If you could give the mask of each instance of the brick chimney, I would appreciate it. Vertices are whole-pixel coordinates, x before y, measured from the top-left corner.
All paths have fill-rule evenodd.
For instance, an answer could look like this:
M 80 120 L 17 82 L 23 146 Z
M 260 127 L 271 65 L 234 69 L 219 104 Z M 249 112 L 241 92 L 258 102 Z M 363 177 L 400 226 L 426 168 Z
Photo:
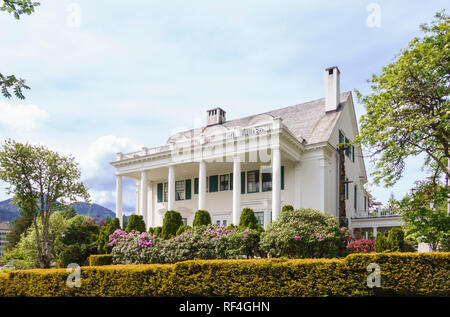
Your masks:
M 325 69 L 325 86 L 326 90 L 325 99 L 325 112 L 335 111 L 339 105 L 340 101 L 340 72 L 337 66 L 333 66 Z

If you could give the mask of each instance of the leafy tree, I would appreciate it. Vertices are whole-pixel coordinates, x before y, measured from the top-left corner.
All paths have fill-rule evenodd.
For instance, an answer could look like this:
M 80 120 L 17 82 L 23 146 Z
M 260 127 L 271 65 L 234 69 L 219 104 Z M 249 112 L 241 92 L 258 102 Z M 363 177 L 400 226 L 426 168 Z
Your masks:
M 450 106 L 448 98 L 450 90 L 449 70 L 450 66 L 450 21 L 449 16 L 443 11 L 435 15 L 436 19 L 430 24 L 421 25 L 421 30 L 425 33 L 423 37 L 413 39 L 406 48 L 401 51 L 394 62 L 384 67 L 380 75 L 375 75 L 368 81 L 371 85 L 372 93 L 364 96 L 357 90 L 358 99 L 365 105 L 366 113 L 360 118 L 361 126 L 360 135 L 356 138 L 355 142 L 369 147 L 369 154 L 375 163 L 374 182 L 379 183 L 382 179 L 388 187 L 392 185 L 401 177 L 405 167 L 405 159 L 410 156 L 416 156 L 423 153 L 427 154 L 423 165 L 430 170 L 433 178 L 439 178 L 444 172 L 448 178 L 450 173 L 446 166 L 450 156 L 449 145 L 450 135 Z
M 129 232 L 133 231 L 146 232 L 145 225 L 145 223 L 143 219 L 143 216 L 139 215 L 132 214 L 129 219 L 128 222 L 127 227 L 126 225 L 125 231 L 129 233 Z
M 12 96 L 9 89 L 12 89 L 15 96 L 20 99 L 24 99 L 25 98 L 22 92 L 22 89 L 31 89 L 25 84 L 25 80 L 21 78 L 17 78 L 13 75 L 4 75 L 0 73 L 0 88 L 2 93 L 4 97 L 9 98 Z M 3 4 L 0 8 L 0 11 L 5 11 L 13 14 L 16 19 L 20 19 L 20 15 L 25 14 L 29 15 L 34 12 L 35 7 L 41 5 L 37 2 L 33 2 L 29 0 L 3 0 Z
M 450 237 L 450 217 L 447 213 L 446 207 L 449 188 L 438 183 L 422 181 L 423 182 L 417 182 L 415 186 L 408 195 L 401 200 L 398 205 L 402 216 L 401 221 L 406 237 L 418 242 L 430 243 L 432 250 L 437 250 L 440 243 L 444 244 L 446 240 Z
M 211 217 L 208 211 L 204 210 L 198 210 L 195 214 L 194 220 L 193 223 L 193 227 L 204 225 L 208 225 L 211 224 Z
M 50 216 L 57 205 L 64 204 L 68 205 L 81 199 L 88 200 L 89 196 L 86 189 L 80 179 L 80 170 L 73 157 L 63 156 L 42 146 L 34 146 L 9 140 L 0 147 L 0 179 L 9 184 L 8 191 L 13 194 L 13 201 L 21 210 L 32 218 L 36 236 L 36 245 L 40 267 L 45 268 L 49 267 L 51 262 L 49 227 Z M 38 230 L 37 218 L 41 218 L 42 226 L 42 231 Z
M 170 210 L 166 212 L 163 222 L 163 224 L 161 232 L 161 236 L 165 239 L 167 239 L 173 236 L 175 236 L 178 229 L 181 225 L 183 225 L 182 221 L 182 217 L 180 213 L 178 211 Z
M 153 231 L 153 235 L 160 237 L 158 236 L 160 236 L 162 231 L 162 227 L 158 226 L 156 227 L 155 227 Z

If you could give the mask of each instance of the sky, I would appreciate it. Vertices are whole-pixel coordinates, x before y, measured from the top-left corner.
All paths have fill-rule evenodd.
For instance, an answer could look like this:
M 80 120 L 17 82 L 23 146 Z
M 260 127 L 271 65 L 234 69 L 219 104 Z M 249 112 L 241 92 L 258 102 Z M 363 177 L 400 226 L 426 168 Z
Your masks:
M 420 36 L 419 24 L 432 21 L 436 12 L 448 8 L 448 1 L 358 1 L 354 0 L 316 1 L 235 0 L 223 1 L 172 0 L 162 1 L 136 0 L 131 3 L 113 0 L 79 1 L 57 0 L 43 0 L 34 13 L 16 20 L 9 14 L 0 11 L 0 28 L 2 35 L 0 46 L 0 72 L 5 75 L 13 74 L 26 80 L 31 89 L 25 91 L 26 100 L 0 98 L 0 141 L 7 139 L 43 145 L 62 154 L 74 156 L 82 171 L 82 179 L 89 189 L 92 201 L 115 210 L 115 174 L 110 162 L 115 160 L 115 153 L 138 150 L 143 146 L 153 147 L 164 144 L 172 133 L 205 123 L 207 109 L 219 106 L 227 111 L 227 120 L 263 112 L 324 97 L 325 92 L 323 72 L 326 67 L 337 65 L 341 72 L 341 91 L 359 90 L 369 94 L 370 88 L 366 81 L 373 74 L 378 74 L 413 37 Z M 414 182 L 424 177 L 421 158 L 407 159 L 404 177 L 392 188 L 371 184 L 370 176 L 368 189 L 380 202 L 386 202 L 391 194 L 400 199 L 408 192 Z M 124 211 L 128 213 L 134 212 L 135 182 L 124 179 Z M 0 184 L 0 200 L 9 198 L 4 184 Z M 355 102 L 357 118 L 364 113 L 364 106 Z M 372 164 L 366 160 L 368 175 L 373 169 Z

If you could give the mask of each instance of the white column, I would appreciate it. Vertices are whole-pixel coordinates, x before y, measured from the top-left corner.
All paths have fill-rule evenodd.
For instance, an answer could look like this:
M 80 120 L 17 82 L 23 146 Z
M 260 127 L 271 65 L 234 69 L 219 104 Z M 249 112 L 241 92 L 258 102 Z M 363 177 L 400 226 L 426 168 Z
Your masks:
M 168 210 L 172 210 L 174 209 L 175 193 L 175 175 L 174 166 L 169 166 L 168 171 Z
M 240 177 L 241 173 L 240 158 L 237 154 L 234 158 L 233 169 L 233 212 L 233 218 L 232 222 L 235 226 L 239 224 L 241 209 L 240 211 L 241 186 L 241 182 Z
M 206 208 L 206 165 L 204 161 L 203 160 L 199 162 L 199 181 L 198 202 L 198 209 L 201 210 L 205 210 Z
M 147 209 L 147 215 L 145 220 L 146 226 L 146 231 L 148 231 L 149 227 L 152 227 L 153 225 L 153 183 L 151 182 L 150 181 L 147 187 L 148 196 Z
M 123 200 L 122 197 L 123 193 L 122 186 L 123 188 L 123 183 L 122 176 L 117 176 L 116 179 L 116 217 L 119 219 L 121 228 L 123 228 L 123 203 L 122 205 Z
M 140 193 L 140 181 L 136 181 L 136 196 L 135 200 L 136 204 L 135 209 L 136 214 L 138 214 L 139 215 L 141 210 L 140 203 L 141 198 Z
M 144 222 L 147 223 L 147 214 L 148 200 L 147 179 L 147 175 L 146 171 L 142 171 L 141 173 L 140 190 L 140 210 L 139 215 L 142 215 L 144 219 Z
M 294 190 L 295 188 L 294 197 L 294 209 L 298 209 L 301 208 L 301 164 L 302 163 L 298 162 L 295 167 L 294 176 Z
M 272 148 L 272 221 L 276 220 L 281 211 L 281 157 L 280 150 L 278 146 Z
M 325 193 L 325 171 L 326 163 L 324 158 L 323 158 L 319 160 L 319 196 L 320 194 L 319 210 L 324 213 L 325 211 L 325 198 L 326 200 Z
M 377 227 L 373 227 L 373 237 L 376 238 L 377 236 Z

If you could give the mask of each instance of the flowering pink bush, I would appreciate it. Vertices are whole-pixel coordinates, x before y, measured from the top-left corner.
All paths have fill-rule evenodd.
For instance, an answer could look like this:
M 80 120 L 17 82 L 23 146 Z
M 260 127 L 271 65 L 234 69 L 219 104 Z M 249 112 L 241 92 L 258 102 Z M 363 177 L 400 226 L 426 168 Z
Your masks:
M 375 251 L 374 240 L 360 239 L 358 240 L 354 240 L 349 243 L 348 244 L 346 248 L 352 253 L 366 253 L 373 252 Z
M 112 252 L 114 263 L 130 264 L 155 263 L 172 263 L 192 259 L 222 259 L 235 258 L 244 255 L 255 255 L 257 251 L 259 239 L 259 233 L 255 230 L 248 229 L 228 228 L 222 226 L 211 225 L 207 226 L 199 226 L 187 230 L 178 236 L 167 240 L 145 233 L 138 233 L 134 232 L 128 233 L 119 229 L 114 232 L 110 237 L 110 241 L 109 245 L 113 246 Z
M 301 209 L 299 210 L 287 210 L 282 212 L 277 220 L 269 225 L 266 231 L 261 234 L 261 239 L 260 246 L 261 250 L 275 257 L 302 258 L 326 258 L 339 257 L 345 255 L 345 250 L 346 240 L 349 234 L 347 228 L 340 228 L 336 219 L 330 215 L 311 209 Z

